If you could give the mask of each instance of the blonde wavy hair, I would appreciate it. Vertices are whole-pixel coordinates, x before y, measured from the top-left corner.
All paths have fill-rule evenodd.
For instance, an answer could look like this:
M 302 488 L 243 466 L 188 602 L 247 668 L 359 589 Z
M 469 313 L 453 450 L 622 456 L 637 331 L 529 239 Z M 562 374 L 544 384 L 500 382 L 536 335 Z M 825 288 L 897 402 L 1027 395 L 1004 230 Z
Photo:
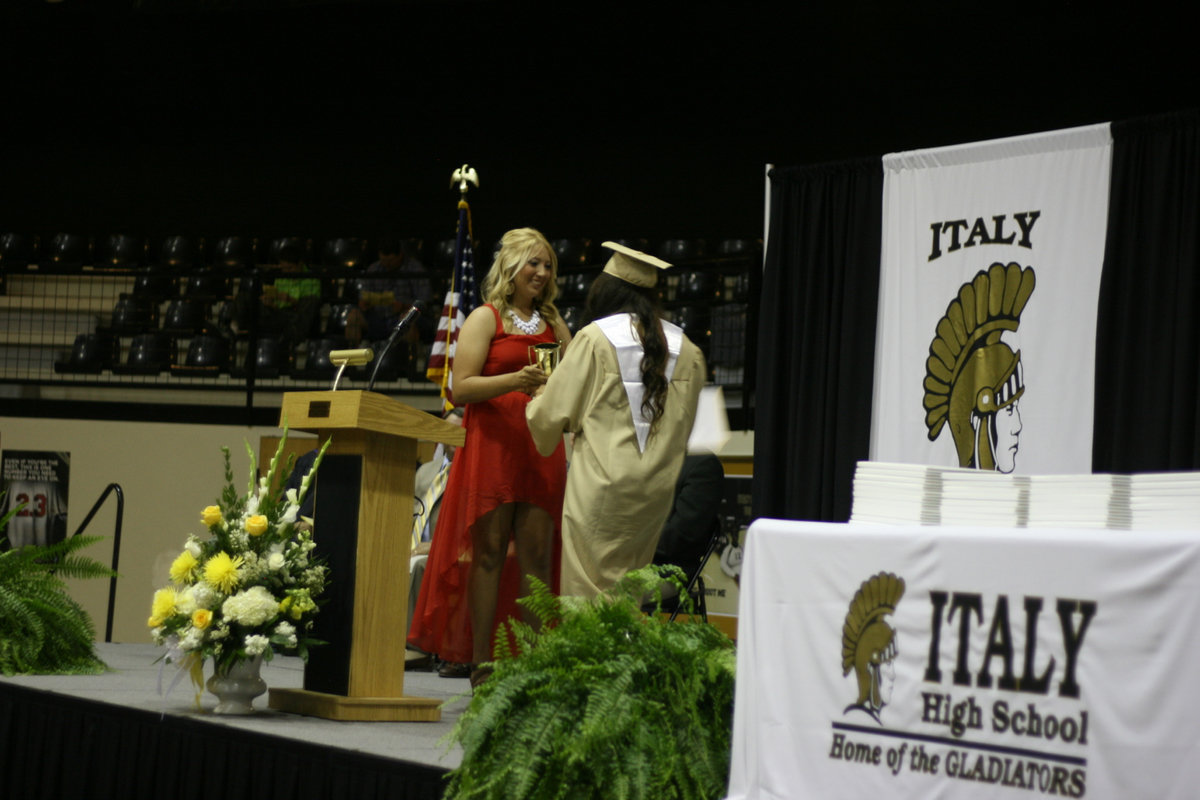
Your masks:
M 493 305 L 500 313 L 503 326 L 506 332 L 512 332 L 510 315 L 506 312 L 511 308 L 511 298 L 515 289 L 514 278 L 517 273 L 529 260 L 539 247 L 544 248 L 548 255 L 551 268 L 551 276 L 541 294 L 534 302 L 534 307 L 550 327 L 561 317 L 554 303 L 558 291 L 557 278 L 557 254 L 543 234 L 532 228 L 517 228 L 504 234 L 492 265 L 482 284 L 483 302 Z

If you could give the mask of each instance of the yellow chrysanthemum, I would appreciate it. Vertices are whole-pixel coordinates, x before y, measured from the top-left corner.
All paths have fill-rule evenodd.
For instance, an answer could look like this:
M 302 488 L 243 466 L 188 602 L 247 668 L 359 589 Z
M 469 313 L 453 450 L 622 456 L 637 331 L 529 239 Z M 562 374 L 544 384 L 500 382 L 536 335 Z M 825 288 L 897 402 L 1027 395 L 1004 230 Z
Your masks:
M 175 612 L 176 604 L 176 591 L 172 588 L 164 588 L 156 591 L 153 597 L 151 615 L 148 621 L 148 627 L 157 627 Z
M 202 512 L 202 520 L 203 524 L 209 527 L 213 527 L 221 522 L 223 518 L 220 507 L 215 505 L 209 505 Z
M 259 536 L 266 532 L 269 526 L 268 518 L 263 515 L 253 515 L 248 518 L 246 522 L 246 532 L 251 536 Z
M 192 623 L 195 628 L 202 630 L 207 629 L 211 623 L 213 614 L 211 610 L 205 609 L 197 609 L 192 615 Z
M 198 560 L 188 551 L 184 550 L 174 561 L 171 566 L 169 573 L 172 580 L 177 584 L 181 584 L 194 582 L 199 564 Z
M 240 582 L 239 568 L 243 565 L 243 557 L 232 557 L 227 553 L 223 551 L 207 561 L 204 566 L 204 573 L 205 581 L 211 586 L 226 594 L 231 594 Z

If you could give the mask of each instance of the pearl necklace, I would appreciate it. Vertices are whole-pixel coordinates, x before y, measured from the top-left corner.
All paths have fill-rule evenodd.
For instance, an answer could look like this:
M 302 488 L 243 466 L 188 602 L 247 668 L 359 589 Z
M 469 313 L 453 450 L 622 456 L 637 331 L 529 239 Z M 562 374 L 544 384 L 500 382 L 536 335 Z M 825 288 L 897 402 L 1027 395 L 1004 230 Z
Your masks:
M 528 321 L 522 320 L 515 310 L 510 309 L 510 313 L 515 328 L 527 335 L 533 335 L 536 333 L 541 321 L 540 315 L 537 309 L 534 309 L 530 318 Z

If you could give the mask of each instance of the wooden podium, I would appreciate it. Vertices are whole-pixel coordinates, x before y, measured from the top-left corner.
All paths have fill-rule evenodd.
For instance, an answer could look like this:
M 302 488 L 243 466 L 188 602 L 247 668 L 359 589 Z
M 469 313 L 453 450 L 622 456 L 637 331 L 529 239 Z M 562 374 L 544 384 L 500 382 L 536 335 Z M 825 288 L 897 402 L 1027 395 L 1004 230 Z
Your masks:
M 303 689 L 270 689 L 269 706 L 274 709 L 337 720 L 370 721 L 439 721 L 441 701 L 404 695 L 403 689 L 409 594 L 409 567 L 417 439 L 462 446 L 466 437 L 462 428 L 378 393 L 359 391 L 288 392 L 283 399 L 280 421 L 291 429 L 316 432 L 321 442 L 333 438 L 316 477 L 313 533 L 318 555 L 328 560 L 331 578 L 325 603 L 316 618 L 314 637 L 329 643 L 310 649 Z

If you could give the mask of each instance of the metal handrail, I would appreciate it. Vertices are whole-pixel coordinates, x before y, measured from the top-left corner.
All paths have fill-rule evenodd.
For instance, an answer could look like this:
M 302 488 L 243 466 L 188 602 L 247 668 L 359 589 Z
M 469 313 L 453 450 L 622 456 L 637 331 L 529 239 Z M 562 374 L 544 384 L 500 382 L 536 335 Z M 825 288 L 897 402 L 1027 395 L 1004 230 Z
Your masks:
M 123 490 L 119 484 L 113 483 L 107 486 L 72 536 L 74 538 L 82 533 L 111 493 L 116 492 L 117 503 L 113 541 L 113 551 L 111 563 L 112 576 L 110 581 L 104 642 L 108 643 L 112 641 L 112 636 L 115 606 L 116 583 L 120 549 L 124 503 Z

